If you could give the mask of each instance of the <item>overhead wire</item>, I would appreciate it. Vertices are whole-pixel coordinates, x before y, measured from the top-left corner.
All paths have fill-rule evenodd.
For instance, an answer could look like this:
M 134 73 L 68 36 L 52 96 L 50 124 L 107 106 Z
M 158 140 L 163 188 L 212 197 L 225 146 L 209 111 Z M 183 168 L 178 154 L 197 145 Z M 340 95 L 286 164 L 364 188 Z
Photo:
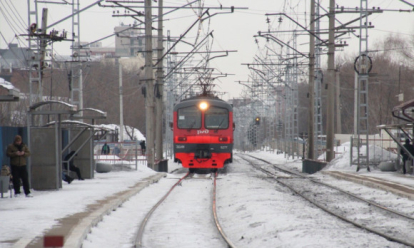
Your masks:
M 22 27 L 26 27 L 27 24 L 26 23 L 23 19 L 20 14 L 15 7 L 12 1 L 10 0 L 8 1 L 10 2 L 10 6 L 7 1 L 5 1 L 5 2 L 11 10 L 11 11 L 16 18 L 20 23 L 20 24 Z M 12 7 L 10 7 L 11 4 Z
M 14 34 L 16 35 L 20 33 L 15 26 L 11 21 L 8 15 L 4 12 L 4 8 L 0 8 L 0 11 L 5 19 L 5 20 Z M 1 0 L 0 2 L 1 4 Z

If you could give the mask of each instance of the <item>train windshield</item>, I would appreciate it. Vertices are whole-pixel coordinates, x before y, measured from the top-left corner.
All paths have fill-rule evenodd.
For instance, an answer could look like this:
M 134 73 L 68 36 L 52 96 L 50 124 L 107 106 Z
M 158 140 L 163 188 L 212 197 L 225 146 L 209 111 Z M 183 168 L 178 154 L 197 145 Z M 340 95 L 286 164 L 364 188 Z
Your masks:
M 229 126 L 229 114 L 227 109 L 212 106 L 207 110 L 205 112 L 205 128 L 210 129 L 227 129 Z
M 177 110 L 178 116 L 177 127 L 181 129 L 200 129 L 201 127 L 201 111 L 196 107 L 198 106 L 192 106 L 190 107 L 182 108 Z

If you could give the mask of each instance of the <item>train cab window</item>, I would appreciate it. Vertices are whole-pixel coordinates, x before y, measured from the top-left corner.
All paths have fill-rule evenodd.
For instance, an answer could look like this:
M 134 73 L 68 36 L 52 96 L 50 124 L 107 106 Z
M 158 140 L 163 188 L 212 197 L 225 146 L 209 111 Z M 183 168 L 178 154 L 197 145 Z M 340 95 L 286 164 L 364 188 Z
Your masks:
M 201 112 L 196 106 L 193 106 L 189 107 L 178 109 L 177 114 L 178 114 L 177 119 L 177 127 L 180 129 L 200 129 L 201 127 Z
M 210 129 L 227 129 L 229 126 L 229 113 L 227 109 L 213 106 L 212 106 L 207 110 L 205 112 L 205 128 Z

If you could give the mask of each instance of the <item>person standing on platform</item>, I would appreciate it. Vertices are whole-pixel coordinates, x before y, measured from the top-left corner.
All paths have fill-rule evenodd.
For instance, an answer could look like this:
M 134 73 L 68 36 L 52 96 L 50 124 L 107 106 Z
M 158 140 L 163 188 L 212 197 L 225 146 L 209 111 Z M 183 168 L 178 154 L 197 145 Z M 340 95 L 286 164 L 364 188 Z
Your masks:
M 12 144 L 8 145 L 7 150 L 7 156 L 10 157 L 10 162 L 13 180 L 14 191 L 15 193 L 15 197 L 19 197 L 21 192 L 20 191 L 20 180 L 22 181 L 23 185 L 24 192 L 27 197 L 32 197 L 30 190 L 29 180 L 28 175 L 26 157 L 30 156 L 30 152 L 27 146 L 22 142 L 22 138 L 20 135 L 16 135 Z
M 119 149 L 118 145 L 115 145 L 114 149 L 113 150 L 113 154 L 117 156 L 119 156 L 120 152 L 120 147 Z
M 110 147 L 106 144 L 108 143 L 105 143 L 102 148 L 101 153 L 102 154 L 106 155 L 109 154 L 110 154 Z
M 408 166 L 410 166 L 412 163 L 411 157 L 402 149 L 401 148 L 401 152 L 403 163 L 403 174 L 406 174 L 406 162 L 408 161 L 410 162 Z M 414 146 L 411 144 L 409 139 L 406 139 L 405 142 L 405 144 L 403 146 L 412 154 L 410 155 L 414 155 Z
M 146 151 L 146 147 L 145 140 L 142 140 L 140 143 L 142 154 L 144 156 Z

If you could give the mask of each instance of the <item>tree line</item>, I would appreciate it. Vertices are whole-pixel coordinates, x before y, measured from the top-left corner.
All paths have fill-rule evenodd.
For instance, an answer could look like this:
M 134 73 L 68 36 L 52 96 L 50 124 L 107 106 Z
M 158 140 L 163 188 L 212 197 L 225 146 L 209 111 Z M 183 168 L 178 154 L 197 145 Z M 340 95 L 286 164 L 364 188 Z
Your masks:
M 82 69 L 83 87 L 83 104 L 84 108 L 92 108 L 107 112 L 107 119 L 97 119 L 95 124 L 105 124 L 120 123 L 119 67 L 114 60 L 104 60 L 100 62 L 91 62 L 83 63 Z M 145 134 L 145 99 L 141 92 L 140 76 L 131 67 L 123 69 L 123 116 L 124 124 L 136 128 Z M 15 70 L 6 78 L 10 78 L 10 82 L 24 94 L 21 98 L 19 102 L 1 103 L 0 114 L 0 124 L 3 126 L 23 126 L 27 125 L 27 118 L 26 114 L 29 106 L 29 75 L 27 70 Z M 71 92 L 69 80 L 70 74 L 70 68 L 65 64 L 61 64 L 60 67 L 45 69 L 42 82 L 43 96 L 44 101 L 51 99 L 70 103 Z M 37 83 L 33 86 L 35 94 L 37 92 Z M 48 121 L 54 120 L 54 116 L 48 116 Z M 76 81 L 78 75 L 74 75 Z

